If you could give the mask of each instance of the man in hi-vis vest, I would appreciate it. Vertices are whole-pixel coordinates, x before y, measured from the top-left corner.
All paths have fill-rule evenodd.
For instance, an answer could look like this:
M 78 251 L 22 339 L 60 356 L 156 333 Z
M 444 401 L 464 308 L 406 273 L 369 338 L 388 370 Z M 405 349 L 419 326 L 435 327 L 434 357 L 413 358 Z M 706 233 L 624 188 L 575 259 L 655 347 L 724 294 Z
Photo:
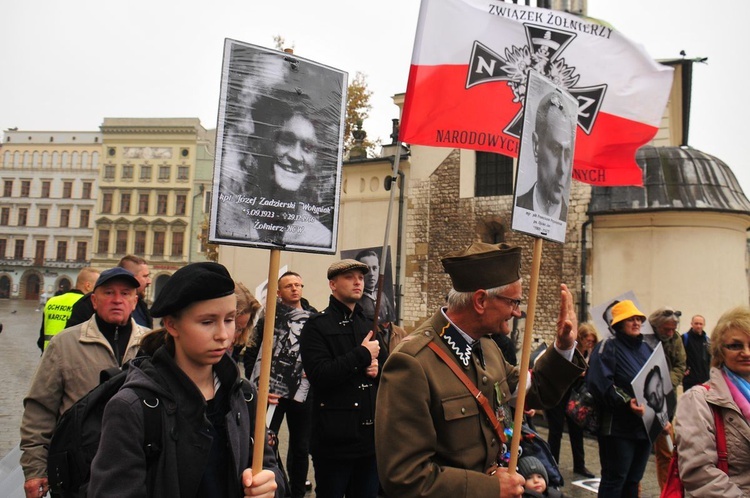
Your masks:
M 101 273 L 97 270 L 90 267 L 84 267 L 78 274 L 75 287 L 67 292 L 58 296 L 54 296 L 47 301 L 43 311 L 43 321 L 40 330 L 40 334 L 37 344 L 41 351 L 44 351 L 52 337 L 64 329 L 67 321 L 71 314 L 73 305 L 86 294 L 92 291 L 95 283 Z

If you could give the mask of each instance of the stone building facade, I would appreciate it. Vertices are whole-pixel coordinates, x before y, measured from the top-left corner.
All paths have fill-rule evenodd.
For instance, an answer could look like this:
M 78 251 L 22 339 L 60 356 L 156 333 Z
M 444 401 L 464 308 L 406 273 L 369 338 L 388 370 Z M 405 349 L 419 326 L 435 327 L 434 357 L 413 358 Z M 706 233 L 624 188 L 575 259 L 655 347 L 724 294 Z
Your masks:
M 89 265 L 91 259 L 94 209 L 97 196 L 99 166 L 101 158 L 101 133 L 94 131 L 33 131 L 12 129 L 5 131 L 0 149 L 0 186 L 2 190 L 0 198 L 0 298 L 15 298 L 35 300 L 45 293 L 50 296 L 57 290 L 66 290 L 72 287 L 81 268 Z

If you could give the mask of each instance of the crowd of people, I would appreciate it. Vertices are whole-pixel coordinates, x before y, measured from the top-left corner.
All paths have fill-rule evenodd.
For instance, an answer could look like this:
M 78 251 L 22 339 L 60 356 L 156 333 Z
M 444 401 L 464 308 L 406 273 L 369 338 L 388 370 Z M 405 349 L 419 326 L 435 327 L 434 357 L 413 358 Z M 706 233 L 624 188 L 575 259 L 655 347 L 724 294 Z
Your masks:
M 615 302 L 605 313 L 609 330 L 600 338 L 591 323 L 577 324 L 573 297 L 564 284 L 560 287 L 560 308 L 553 345 L 535 359 L 531 373 L 515 367 L 515 347 L 506 343 L 514 320 L 522 315 L 521 248 L 476 242 L 441 259 L 451 284 L 445 304 L 410 335 L 394 323 L 394 309 L 387 304 L 380 320 L 372 302 L 379 255 L 370 252 L 332 263 L 326 273 L 330 291 L 328 306 L 319 313 L 303 295 L 303 276 L 290 270 L 279 277 L 275 317 L 264 316 L 262 304 L 219 263 L 192 263 L 173 273 L 149 308 L 144 293 L 151 281 L 147 261 L 127 255 L 118 266 L 102 271 L 83 268 L 73 290 L 47 301 L 38 341 L 43 353 L 25 400 L 20 434 L 26 498 L 39 498 L 48 493 L 47 450 L 59 416 L 100 383 L 100 372 L 114 367 L 128 370 L 124 385 L 105 406 L 100 441 L 92 466 L 87 496 L 178 497 L 274 496 L 300 498 L 310 491 L 308 468 L 312 458 L 316 497 L 342 497 L 564 496 L 550 478 L 554 469 L 539 455 L 523 454 L 513 472 L 505 468 L 521 376 L 529 378 L 523 411 L 542 409 L 547 422 L 552 465 L 559 460 L 561 441 L 567 423 L 575 473 L 586 479 L 596 477 L 586 464 L 583 430 L 565 414 L 572 391 L 587 388 L 598 406 L 599 497 L 637 497 L 650 454 L 655 453 L 658 482 L 663 487 L 675 443 L 680 475 L 690 496 L 750 496 L 750 308 L 742 307 L 725 312 L 708 338 L 704 316 L 692 316 L 689 331 L 679 334 L 681 312 L 664 306 L 647 316 L 630 300 Z M 255 442 L 256 407 L 265 320 L 274 319 L 266 439 Z M 143 445 L 148 429 L 142 405 L 153 400 L 162 405 L 162 435 L 155 457 Z M 650 367 L 643 388 L 645 403 L 632 385 L 657 349 L 663 350 L 667 368 Z M 277 439 L 284 419 L 288 428 L 288 454 L 282 460 Z M 263 444 L 263 471 L 251 470 L 254 444 Z M 720 464 L 719 440 L 727 441 L 727 470 Z M 646 319 L 653 330 L 653 338 L 641 333 Z M 643 419 L 649 409 L 655 414 L 649 426 Z M 716 413 L 725 423 L 716 427 Z

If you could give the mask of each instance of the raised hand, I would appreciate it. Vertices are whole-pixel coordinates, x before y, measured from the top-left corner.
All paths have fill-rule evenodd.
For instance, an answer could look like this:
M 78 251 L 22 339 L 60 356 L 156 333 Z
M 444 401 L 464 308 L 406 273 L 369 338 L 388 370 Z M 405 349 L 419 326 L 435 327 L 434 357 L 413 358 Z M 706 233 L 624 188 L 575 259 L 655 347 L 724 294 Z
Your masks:
M 577 338 L 577 317 L 575 311 L 572 295 L 565 284 L 561 284 L 561 303 L 560 310 L 557 322 L 556 333 L 557 339 L 556 344 L 559 349 L 564 350 L 568 350 L 573 347 Z

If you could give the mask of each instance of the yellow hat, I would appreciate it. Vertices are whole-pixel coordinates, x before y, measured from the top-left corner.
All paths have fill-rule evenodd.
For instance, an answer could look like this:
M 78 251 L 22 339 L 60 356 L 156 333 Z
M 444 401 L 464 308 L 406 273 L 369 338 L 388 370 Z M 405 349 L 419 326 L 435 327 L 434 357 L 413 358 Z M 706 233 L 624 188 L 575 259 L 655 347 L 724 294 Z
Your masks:
M 612 309 L 612 320 L 610 325 L 613 326 L 618 323 L 634 316 L 640 316 L 641 321 L 645 321 L 646 317 L 635 305 L 632 300 L 623 300 L 616 304 Z

